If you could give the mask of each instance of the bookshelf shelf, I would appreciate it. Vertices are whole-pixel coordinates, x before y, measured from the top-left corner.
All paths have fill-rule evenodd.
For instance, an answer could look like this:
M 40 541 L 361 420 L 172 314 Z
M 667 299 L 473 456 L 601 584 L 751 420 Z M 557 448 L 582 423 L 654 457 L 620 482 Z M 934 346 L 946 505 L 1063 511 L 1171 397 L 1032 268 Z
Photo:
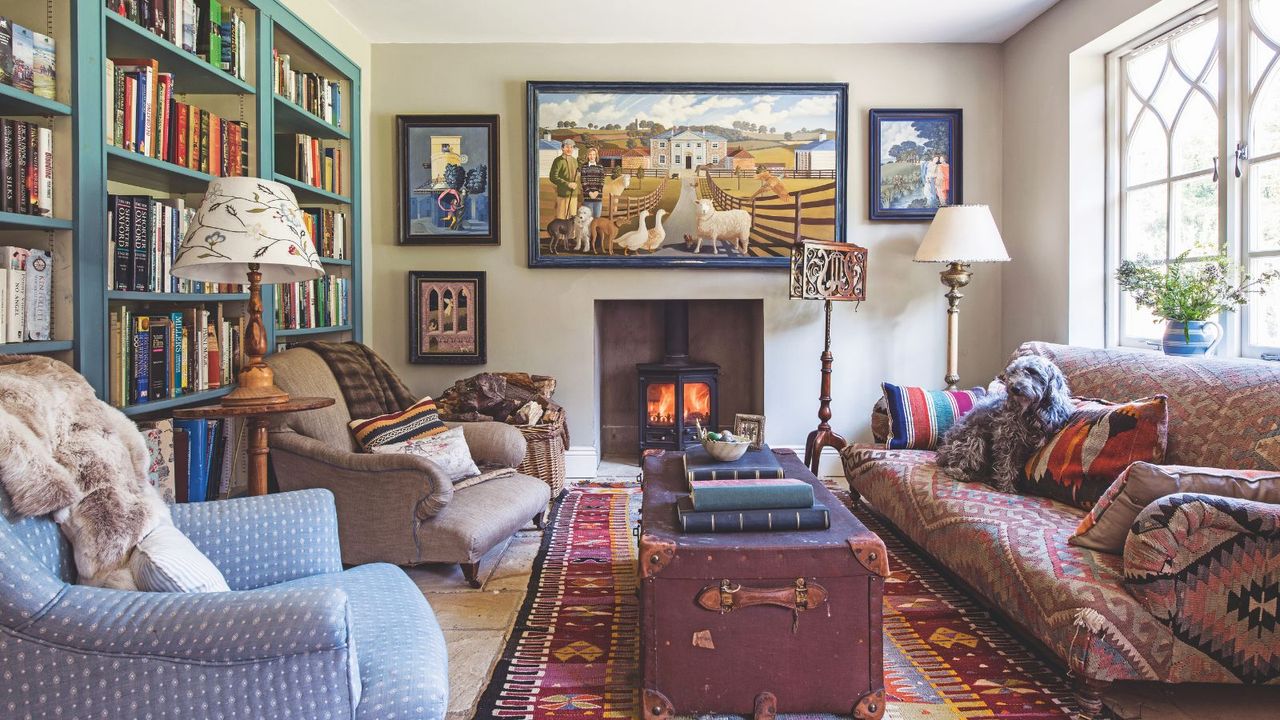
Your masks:
M 275 113 L 275 130 L 279 132 L 300 133 L 311 135 L 323 139 L 349 139 L 350 135 L 345 129 L 335 126 L 277 93 L 274 97 Z
M 339 259 L 324 257 L 320 257 L 320 261 L 322 265 L 343 266 L 351 266 L 353 262 L 347 259 Z
M 74 348 L 74 341 L 67 340 L 63 341 L 35 341 L 0 344 L 0 354 L 38 354 L 69 351 Z
M 174 303 L 234 302 L 248 301 L 248 293 L 162 293 L 127 291 L 108 291 L 107 299 L 113 301 Z
M 69 116 L 72 112 L 71 107 L 63 103 L 38 96 L 30 92 L 8 85 L 0 84 L 0 115 L 11 116 Z
M 158 400 L 126 406 L 119 409 L 127 416 L 139 416 L 213 401 L 228 394 L 234 389 L 234 385 L 225 387 Z
M 106 17 L 107 55 L 111 57 L 132 58 L 156 58 L 162 70 L 174 73 L 175 92 L 201 94 L 255 94 L 255 88 L 250 84 L 227 73 L 122 16 L 103 7 L 102 11 Z
M 167 189 L 173 192 L 186 193 L 203 193 L 214 176 L 108 144 L 106 148 L 107 155 L 108 173 L 111 180 L 118 180 L 134 185 L 157 189 Z
M 48 230 L 72 230 L 73 222 L 69 220 L 8 212 L 0 212 L 0 229 L 25 229 Z
M 274 331 L 277 338 L 284 337 L 293 337 L 344 332 L 348 332 L 352 330 L 352 325 L 348 324 L 347 325 L 289 329 L 278 328 Z
M 350 197 L 335 193 L 315 187 L 284 174 L 276 172 L 275 180 L 291 187 L 295 192 L 300 202 L 310 202 L 350 204 L 352 202 Z

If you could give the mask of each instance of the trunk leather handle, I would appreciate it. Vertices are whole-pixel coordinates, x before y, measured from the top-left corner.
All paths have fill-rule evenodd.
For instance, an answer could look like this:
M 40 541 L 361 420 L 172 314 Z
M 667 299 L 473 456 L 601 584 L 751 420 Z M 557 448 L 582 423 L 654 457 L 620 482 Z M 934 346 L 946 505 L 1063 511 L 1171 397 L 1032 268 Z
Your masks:
M 825 603 L 829 595 L 828 591 L 820 584 L 807 581 L 803 578 L 797 578 L 792 586 L 775 588 L 756 588 L 743 586 L 725 578 L 718 586 L 707 586 L 698 593 L 696 601 L 699 606 L 710 611 L 724 613 L 743 608 L 760 605 L 772 605 L 782 607 L 796 612 L 814 609 Z

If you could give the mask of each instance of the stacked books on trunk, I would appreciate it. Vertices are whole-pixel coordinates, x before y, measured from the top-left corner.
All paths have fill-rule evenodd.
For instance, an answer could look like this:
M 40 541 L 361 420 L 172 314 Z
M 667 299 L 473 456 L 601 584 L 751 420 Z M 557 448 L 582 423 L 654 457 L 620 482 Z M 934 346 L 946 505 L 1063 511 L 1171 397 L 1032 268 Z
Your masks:
M 737 461 L 723 462 L 713 459 L 700 447 L 689 448 L 684 454 L 685 472 L 691 494 L 677 501 L 678 520 L 683 533 L 823 530 L 830 525 L 829 510 L 815 500 L 812 486 L 804 480 L 786 478 L 780 463 L 767 446 L 758 450 L 750 450 Z

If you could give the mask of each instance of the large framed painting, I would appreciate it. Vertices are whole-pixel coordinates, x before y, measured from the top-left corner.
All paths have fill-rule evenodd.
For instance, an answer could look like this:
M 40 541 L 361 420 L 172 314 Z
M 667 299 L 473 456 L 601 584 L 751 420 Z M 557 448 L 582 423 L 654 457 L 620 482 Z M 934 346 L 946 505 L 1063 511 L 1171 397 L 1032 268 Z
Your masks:
M 400 243 L 422 245 L 499 244 L 499 120 L 497 115 L 398 115 L 397 119 L 398 167 L 398 216 Z
M 529 82 L 527 86 L 527 169 L 530 267 L 787 267 L 792 244 L 802 237 L 843 242 L 845 222 L 848 87 L 844 84 L 755 83 Z
M 482 364 L 486 363 L 485 272 L 409 271 L 410 362 L 424 364 Z
M 932 110 L 904 110 L 872 109 L 870 113 L 869 146 L 870 171 L 869 188 L 870 220 L 931 220 L 940 207 L 962 203 L 962 111 L 958 109 Z

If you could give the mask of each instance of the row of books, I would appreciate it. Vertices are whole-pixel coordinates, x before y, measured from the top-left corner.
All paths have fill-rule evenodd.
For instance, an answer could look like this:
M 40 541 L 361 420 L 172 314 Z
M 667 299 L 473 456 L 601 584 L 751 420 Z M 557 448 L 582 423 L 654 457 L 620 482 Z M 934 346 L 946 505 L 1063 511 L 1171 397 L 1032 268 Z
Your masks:
M 9 18 L 0 17 L 0 82 L 47 99 L 56 99 L 56 46 L 53 38 L 13 22 Z
M 31 215 L 52 216 L 54 196 L 53 167 L 53 132 L 50 128 L 18 120 L 4 119 L 0 121 L 0 180 L 3 186 L 0 195 L 0 211 Z
M 286 98 L 334 126 L 342 127 L 342 112 L 341 87 L 339 83 L 317 73 L 294 71 L 291 67 L 291 55 L 273 50 L 273 83 L 276 94 Z
M 47 250 L 5 246 L 0 248 L 0 342 L 49 341 L 51 334 L 52 254 Z
M 106 136 L 113 145 L 154 158 L 217 176 L 245 175 L 249 164 L 249 127 L 247 122 L 227 119 L 174 98 L 174 74 L 160 72 L 158 61 L 149 58 L 135 59 L 114 58 L 105 62 L 107 81 L 112 88 L 112 101 L 106 114 Z
M 330 275 L 309 281 L 275 286 L 275 303 L 276 327 L 283 329 L 297 329 L 338 326 L 349 324 L 349 279 Z
M 107 212 L 108 287 L 114 290 L 163 293 L 234 293 L 243 291 L 241 285 L 187 280 L 174 277 L 171 270 L 187 228 L 194 216 L 195 209 L 187 206 L 184 198 L 158 199 L 143 195 L 108 195 Z
M 304 183 L 334 193 L 343 194 L 342 165 L 342 150 L 336 141 L 323 141 L 305 134 L 276 134 L 276 167 Z
M 220 0 L 106 0 L 106 7 L 114 12 L 239 79 L 245 79 L 247 72 L 247 27 L 244 17 L 244 11 L 237 7 L 224 8 Z
M 217 388 L 232 383 L 242 361 L 242 341 L 245 325 L 244 318 L 227 317 L 220 302 L 216 308 L 190 307 L 163 312 L 149 312 L 125 306 L 116 307 L 110 315 L 109 402 L 119 407 L 175 397 Z
M 163 419 L 138 423 L 150 456 L 148 479 L 169 502 L 197 502 L 229 498 L 238 453 L 231 430 L 236 425 L 220 419 Z
M 684 456 L 685 470 L 690 494 L 677 500 L 677 517 L 682 531 L 688 533 L 752 532 L 820 530 L 830 527 L 829 511 L 823 504 L 816 503 L 812 486 L 804 480 L 785 478 L 781 465 L 768 447 L 750 450 L 739 460 L 731 462 L 717 461 L 698 446 L 686 450 Z
M 318 208 L 302 208 L 304 224 L 313 239 L 316 250 L 323 257 L 335 259 L 346 259 L 347 240 L 346 235 L 346 214 L 340 211 Z

